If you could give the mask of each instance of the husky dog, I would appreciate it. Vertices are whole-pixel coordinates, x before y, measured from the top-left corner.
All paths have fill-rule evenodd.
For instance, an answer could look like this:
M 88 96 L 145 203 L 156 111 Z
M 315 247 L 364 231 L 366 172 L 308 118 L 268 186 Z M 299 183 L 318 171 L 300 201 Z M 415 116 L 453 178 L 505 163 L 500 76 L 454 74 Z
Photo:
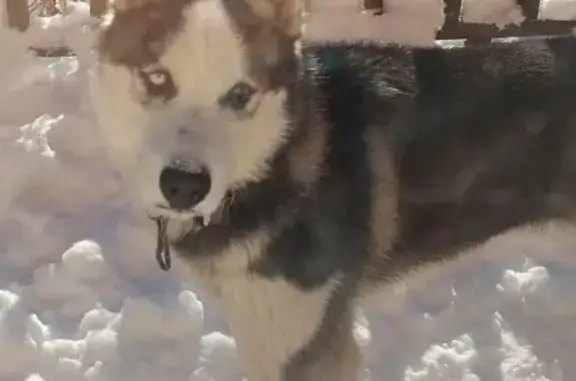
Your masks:
M 141 211 L 164 221 L 163 236 L 199 282 L 220 299 L 250 381 L 356 381 L 362 362 L 352 329 L 357 301 L 372 290 L 454 258 L 467 249 L 512 228 L 555 220 L 571 220 L 576 209 L 576 45 L 572 37 L 496 43 L 484 47 L 416 48 L 373 42 L 302 43 L 301 14 L 298 0 L 117 0 L 113 14 L 98 39 L 98 62 L 91 85 L 94 102 L 110 152 Z

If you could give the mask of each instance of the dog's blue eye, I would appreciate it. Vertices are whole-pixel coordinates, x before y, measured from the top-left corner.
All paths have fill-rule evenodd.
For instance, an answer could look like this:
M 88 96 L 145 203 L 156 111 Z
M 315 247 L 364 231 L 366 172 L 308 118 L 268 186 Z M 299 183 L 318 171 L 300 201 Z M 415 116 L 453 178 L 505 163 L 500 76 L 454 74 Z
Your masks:
M 139 75 L 143 83 L 147 93 L 151 97 L 165 98 L 163 100 L 168 100 L 172 98 L 176 95 L 177 91 L 175 84 L 169 72 L 163 69 L 158 69 L 153 71 L 139 71 Z
M 229 108 L 235 111 L 243 111 L 257 91 L 253 86 L 245 82 L 241 81 L 233 85 L 224 95 L 219 98 L 219 102 L 220 106 L 224 107 Z

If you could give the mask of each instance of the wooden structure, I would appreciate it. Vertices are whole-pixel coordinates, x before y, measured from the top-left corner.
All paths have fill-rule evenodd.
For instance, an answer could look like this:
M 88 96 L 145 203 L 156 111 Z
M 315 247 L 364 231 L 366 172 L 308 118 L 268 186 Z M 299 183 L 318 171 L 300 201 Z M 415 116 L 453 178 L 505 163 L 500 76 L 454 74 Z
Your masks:
M 30 25 L 30 18 L 31 8 L 34 8 L 36 2 L 30 3 L 29 0 L 0 0 L 5 2 L 5 7 L 7 15 L 7 22 L 9 27 L 21 31 L 25 31 Z M 90 12 L 93 17 L 99 17 L 104 14 L 108 6 L 108 0 L 89 0 L 90 6 Z M 55 1 L 50 1 L 36 0 L 40 3 L 39 7 L 48 6 L 55 7 L 48 13 L 51 15 L 58 11 L 55 6 Z
M 407 30 L 415 30 L 419 27 L 418 23 L 411 24 L 397 18 L 394 12 L 387 13 L 386 0 L 302 0 L 314 20 L 309 24 L 307 29 L 311 39 L 315 39 L 314 30 L 321 30 L 318 34 L 319 38 L 337 39 L 342 38 L 377 38 L 387 40 L 394 40 L 398 37 L 405 37 Z M 426 35 L 428 39 L 436 33 L 437 40 L 462 39 L 468 44 L 488 43 L 494 37 L 562 35 L 572 33 L 576 25 L 576 21 L 544 20 L 539 18 L 540 0 L 516 0 L 526 19 L 519 25 L 511 25 L 503 29 L 491 24 L 469 23 L 462 21 L 463 0 L 443 0 L 445 5 L 445 17 L 443 26 L 438 24 L 432 29 L 421 31 L 419 36 L 407 41 L 397 41 L 404 43 L 419 43 L 426 39 L 421 36 Z M 22 31 L 29 28 L 31 8 L 63 1 L 60 0 L 24 0 L 0 0 L 5 2 L 9 27 Z M 109 4 L 109 0 L 85 0 L 90 2 L 90 14 L 97 19 L 104 14 Z M 41 56 L 56 56 L 74 54 L 65 47 L 55 47 L 53 48 L 30 48 Z M 331 12 L 336 9 L 339 16 L 331 19 Z M 404 30 L 398 32 L 398 25 Z M 484 1 L 482 0 L 465 0 L 469 1 Z
M 5 7 L 7 15 L 7 22 L 9 27 L 17 30 L 22 31 L 26 30 L 29 26 L 30 22 L 30 13 L 29 4 L 27 0 L 5 0 Z
M 438 31 L 436 38 L 440 40 L 453 39 L 464 39 L 471 43 L 488 41 L 492 38 L 505 37 L 513 37 L 559 35 L 571 33 L 576 26 L 576 20 L 565 21 L 559 20 L 545 20 L 539 19 L 540 0 L 516 0 L 518 5 L 520 6 L 526 18 L 522 24 L 518 25 L 512 25 L 500 30 L 495 25 L 467 23 L 462 21 L 461 17 L 463 6 L 463 0 L 444 0 L 446 18 L 442 29 Z M 386 0 L 361 0 L 363 9 L 371 11 L 376 15 L 384 14 L 386 9 Z

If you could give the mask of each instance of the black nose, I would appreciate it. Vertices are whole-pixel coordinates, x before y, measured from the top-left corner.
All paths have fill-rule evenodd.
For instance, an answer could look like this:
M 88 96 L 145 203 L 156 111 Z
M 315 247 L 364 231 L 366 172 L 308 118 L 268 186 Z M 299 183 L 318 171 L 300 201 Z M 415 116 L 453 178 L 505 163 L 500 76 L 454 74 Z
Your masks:
M 159 179 L 159 186 L 162 194 L 169 204 L 171 208 L 183 210 L 188 209 L 196 205 L 206 197 L 210 189 L 211 183 L 211 179 L 208 171 L 205 168 L 197 172 L 191 172 L 181 169 L 170 167 L 165 167 L 161 172 Z

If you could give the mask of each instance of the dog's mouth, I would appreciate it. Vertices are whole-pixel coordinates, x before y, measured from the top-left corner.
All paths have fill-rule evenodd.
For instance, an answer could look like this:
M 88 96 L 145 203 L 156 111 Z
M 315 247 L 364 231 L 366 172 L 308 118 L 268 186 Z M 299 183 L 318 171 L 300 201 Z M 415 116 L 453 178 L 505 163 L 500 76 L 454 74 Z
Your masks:
M 175 230 L 171 232 L 170 236 L 177 237 L 184 234 L 193 233 L 213 225 L 222 225 L 224 222 L 224 212 L 229 205 L 231 200 L 231 196 L 225 196 L 222 200 L 214 209 L 212 207 L 208 214 L 194 209 L 189 210 L 177 209 L 165 204 L 161 203 L 154 204 L 148 211 L 148 217 L 152 220 L 158 220 L 171 221 L 176 223 L 180 226 L 179 235 Z
M 153 220 L 177 221 L 191 224 L 191 227 L 206 227 L 212 222 L 213 215 L 204 215 L 192 210 L 186 210 L 176 209 L 164 204 L 157 203 L 148 210 L 148 217 Z
M 226 224 L 226 212 L 233 199 L 232 194 L 225 196 L 217 206 L 207 214 L 197 210 L 180 210 L 172 208 L 168 205 L 159 203 L 152 206 L 148 212 L 148 218 L 156 223 L 157 235 L 157 239 L 155 256 L 159 266 L 162 270 L 167 271 L 171 268 L 171 263 L 170 242 L 176 241 L 185 235 L 196 234 L 205 229 L 215 226 L 221 226 Z

